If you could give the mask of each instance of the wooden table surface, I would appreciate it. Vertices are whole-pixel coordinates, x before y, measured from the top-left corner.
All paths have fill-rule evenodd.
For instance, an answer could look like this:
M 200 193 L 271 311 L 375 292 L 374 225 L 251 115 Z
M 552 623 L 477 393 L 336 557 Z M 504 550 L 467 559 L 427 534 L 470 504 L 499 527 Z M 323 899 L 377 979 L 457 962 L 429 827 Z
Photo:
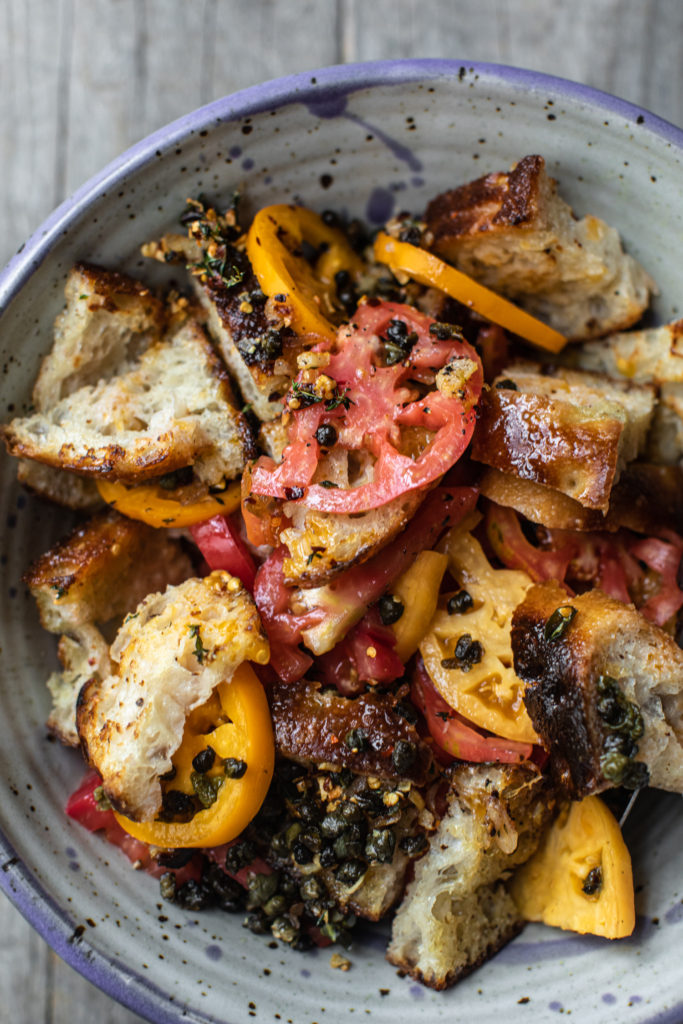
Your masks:
M 167 122 L 219 96 L 272 77 L 341 62 L 406 57 L 454 57 L 516 65 L 570 78 L 608 91 L 635 102 L 679 125 L 683 123 L 683 2 L 679 0 L 1 0 L 0 17 L 0 264 L 4 263 L 56 204 L 125 148 Z M 0 896 L 0 1024 L 134 1024 L 142 1019 L 116 1004 L 61 962 L 5 899 Z

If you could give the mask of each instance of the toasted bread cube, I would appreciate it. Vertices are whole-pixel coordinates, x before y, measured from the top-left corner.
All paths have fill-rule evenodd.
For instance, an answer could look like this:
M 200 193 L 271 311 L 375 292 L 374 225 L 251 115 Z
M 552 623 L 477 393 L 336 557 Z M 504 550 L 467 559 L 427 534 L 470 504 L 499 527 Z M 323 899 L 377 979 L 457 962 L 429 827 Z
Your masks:
M 70 272 L 65 286 L 66 306 L 56 319 L 53 348 L 43 361 L 33 392 L 34 405 L 40 411 L 51 409 L 68 395 L 86 385 L 93 385 L 120 372 L 123 365 L 134 360 L 154 341 L 160 337 L 165 319 L 163 305 L 142 283 L 122 274 L 84 263 L 77 263 Z
M 452 769 L 447 810 L 431 839 L 428 852 L 415 863 L 415 875 L 394 918 L 391 941 L 387 953 L 388 961 L 432 988 L 443 989 L 455 983 L 494 954 L 523 928 L 523 922 L 501 878 L 532 855 L 552 815 L 553 801 L 539 774 L 528 767 L 500 765 L 459 765 Z
M 609 505 L 610 492 L 623 467 L 643 450 L 654 407 L 654 389 L 646 385 L 631 385 L 604 377 L 560 368 L 542 368 L 538 365 L 521 363 L 506 368 L 480 400 L 472 451 L 473 458 L 504 472 L 554 488 L 587 507 L 605 512 Z
M 187 578 L 191 572 L 191 563 L 178 541 L 170 538 L 166 532 L 126 518 L 110 509 L 98 514 L 38 559 L 23 576 L 36 601 L 43 627 L 53 633 L 73 633 L 87 624 L 104 623 L 131 612 L 147 593 Z
M 230 381 L 200 327 L 190 321 L 169 340 L 152 345 L 132 368 L 106 382 L 84 386 L 44 412 L 13 421 L 3 429 L 9 452 L 67 470 L 134 483 L 193 464 L 197 478 L 211 486 L 240 475 L 252 443 L 246 422 L 235 406 Z
M 568 598 L 566 591 L 554 581 L 533 586 L 513 615 L 512 642 L 515 671 L 526 683 L 524 701 L 534 726 L 550 753 L 553 775 L 574 800 L 620 783 L 632 787 L 649 779 L 651 786 L 683 793 L 683 652 L 670 636 L 631 607 L 594 590 Z M 560 636 L 553 637 L 551 618 L 558 608 L 575 608 L 575 614 Z M 630 731 L 618 723 L 625 715 Z
M 76 723 L 86 757 L 102 776 L 104 790 L 114 807 L 134 820 L 151 820 L 159 810 L 162 797 L 160 777 L 172 767 L 171 758 L 181 744 L 186 716 L 207 701 L 220 682 L 230 680 L 238 667 L 248 659 L 264 664 L 269 660 L 269 645 L 252 599 L 237 578 L 219 570 L 202 579 L 193 578 L 162 593 L 151 593 L 125 621 L 111 648 L 111 657 L 116 666 L 115 673 L 100 681 L 92 680 L 80 691 Z M 197 637 L 202 643 L 201 656 L 197 652 Z
M 623 527 L 642 533 L 651 534 L 660 529 L 679 530 L 683 517 L 683 467 L 658 465 L 636 461 L 628 464 L 611 491 L 609 508 L 605 514 L 597 510 L 585 507 L 559 490 L 488 467 L 479 481 L 480 493 L 497 505 L 513 508 L 531 522 L 549 528 L 583 531 L 605 530 L 615 531 Z
M 556 183 L 548 177 L 542 156 L 525 156 L 509 173 L 494 173 L 436 197 L 426 210 L 427 239 L 436 253 L 489 288 L 509 298 L 572 340 L 584 340 L 627 328 L 639 320 L 655 287 L 649 275 L 623 250 L 617 231 L 592 215 L 577 220 L 571 209 L 555 192 Z
M 569 355 L 574 366 L 595 373 L 603 373 L 615 379 L 622 379 L 636 383 L 646 383 L 683 382 L 683 320 L 678 320 L 663 326 L 614 334 L 598 341 L 593 341 L 570 351 Z

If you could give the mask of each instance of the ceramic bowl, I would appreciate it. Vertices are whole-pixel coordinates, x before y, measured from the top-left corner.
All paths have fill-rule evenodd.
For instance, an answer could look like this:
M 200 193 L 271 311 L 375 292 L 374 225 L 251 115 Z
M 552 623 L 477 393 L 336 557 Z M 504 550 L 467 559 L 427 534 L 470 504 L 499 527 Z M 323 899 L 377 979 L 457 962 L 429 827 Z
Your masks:
M 15 466 L 6 458 L 1 466 L 2 659 L 0 735 L 0 883 L 19 909 L 66 961 L 127 1007 L 155 1022 L 332 1022 L 369 1017 L 377 1023 L 454 1021 L 556 1021 L 563 1011 L 579 1021 L 680 1022 L 683 1018 L 680 954 L 683 931 L 683 823 L 676 798 L 648 792 L 641 796 L 625 830 L 635 865 L 638 924 L 633 938 L 615 943 L 534 926 L 453 991 L 437 994 L 398 976 L 383 958 L 387 929 L 363 930 L 351 954 L 351 972 L 330 969 L 330 950 L 303 955 L 251 935 L 236 917 L 216 912 L 194 915 L 160 902 L 156 881 L 134 870 L 118 852 L 65 817 L 61 808 L 83 771 L 77 755 L 45 740 L 46 677 L 56 664 L 54 639 L 40 631 L 35 608 L 19 578 L 30 560 L 66 531 L 68 518 L 25 495 L 15 484 Z M 174 225 L 187 197 L 201 193 L 221 198 L 240 188 L 252 206 L 287 200 L 340 209 L 378 224 L 398 209 L 422 210 L 427 199 L 443 189 L 508 165 L 526 153 L 541 153 L 575 210 L 595 213 L 620 229 L 627 247 L 660 284 L 653 314 L 660 323 L 679 312 L 683 234 L 683 132 L 628 104 L 579 85 L 515 69 L 444 61 L 409 61 L 332 68 L 267 83 L 208 105 L 137 144 L 63 204 L 16 255 L 0 279 L 1 410 L 4 418 L 25 407 L 41 356 L 49 349 L 53 321 L 62 304 L 65 275 L 77 258 L 149 276 L 138 245 Z

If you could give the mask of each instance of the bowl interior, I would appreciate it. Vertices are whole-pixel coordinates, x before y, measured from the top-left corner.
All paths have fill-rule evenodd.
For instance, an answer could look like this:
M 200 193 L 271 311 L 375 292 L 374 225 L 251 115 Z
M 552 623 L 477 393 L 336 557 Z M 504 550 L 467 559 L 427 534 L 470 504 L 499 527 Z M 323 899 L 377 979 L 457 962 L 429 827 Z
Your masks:
M 0 403 L 5 419 L 25 408 L 40 359 L 51 344 L 51 324 L 62 305 L 65 274 L 76 259 L 85 259 L 158 281 L 167 271 L 140 258 L 139 244 L 174 226 L 187 198 L 201 193 L 220 200 L 239 190 L 249 208 L 286 200 L 348 212 L 376 224 L 402 209 L 419 212 L 436 192 L 508 165 L 527 153 L 541 153 L 577 213 L 594 212 L 619 229 L 629 251 L 645 265 L 660 286 L 652 314 L 660 323 L 678 313 L 680 278 L 677 258 L 683 236 L 683 205 L 680 200 L 682 143 L 674 130 L 627 105 L 551 79 L 483 66 L 409 62 L 404 65 L 334 69 L 252 90 L 212 105 L 143 143 L 78 194 L 15 259 L 0 284 L 7 306 L 2 317 Z M 2 456 L 0 504 L 6 527 L 0 542 L 5 584 L 0 593 L 3 662 L 0 770 L 5 798 L 0 809 L 0 826 L 6 837 L 2 884 L 63 957 L 137 1012 L 159 1021 L 199 1020 L 312 1022 L 368 1013 L 381 1023 L 399 1019 L 494 1021 L 528 997 L 536 1021 L 554 1020 L 561 1008 L 588 1022 L 627 1008 L 629 1021 L 674 1020 L 680 991 L 676 936 L 680 942 L 683 824 L 675 798 L 647 792 L 641 796 L 625 831 L 633 853 L 639 922 L 633 938 L 615 944 L 530 926 L 511 946 L 448 994 L 432 993 L 398 975 L 382 958 L 387 929 L 364 929 L 351 954 L 351 973 L 330 970 L 328 950 L 306 955 L 270 946 L 240 927 L 240 919 L 216 912 L 196 916 L 161 903 L 155 881 L 134 871 L 115 850 L 62 816 L 61 807 L 83 772 L 78 756 L 45 739 L 48 698 L 43 681 L 56 665 L 55 640 L 42 632 L 21 575 L 30 560 L 66 531 L 70 519 L 20 491 L 12 461 Z

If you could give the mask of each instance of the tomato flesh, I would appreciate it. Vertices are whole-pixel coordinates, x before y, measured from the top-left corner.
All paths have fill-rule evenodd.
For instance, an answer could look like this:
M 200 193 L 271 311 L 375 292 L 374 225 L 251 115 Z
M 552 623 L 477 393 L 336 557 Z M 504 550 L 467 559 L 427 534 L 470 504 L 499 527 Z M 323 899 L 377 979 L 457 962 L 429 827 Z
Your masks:
M 483 374 L 479 357 L 471 346 L 458 338 L 440 339 L 429 331 L 435 321 L 411 307 L 395 303 L 366 304 L 360 307 L 351 326 L 339 329 L 339 350 L 332 355 L 325 373 L 335 381 L 341 404 L 320 401 L 294 412 L 288 445 L 278 466 L 270 458 L 262 458 L 253 466 L 251 484 L 253 493 L 288 500 L 303 500 L 308 507 L 335 513 L 355 513 L 379 507 L 403 493 L 433 483 L 459 459 L 469 444 L 475 425 L 474 408 L 481 392 Z M 314 435 L 323 422 L 334 424 L 342 449 L 370 452 L 375 458 L 373 481 L 349 488 L 328 487 L 312 482 L 320 457 L 320 448 Z M 437 372 L 452 358 L 468 359 L 476 368 L 455 397 L 446 397 L 436 389 L 418 402 L 413 380 L 433 381 Z M 389 366 L 376 365 L 374 357 L 380 338 L 398 320 L 417 338 L 410 352 L 402 362 Z M 415 460 L 398 452 L 401 425 L 422 425 L 435 432 L 433 439 Z
M 253 591 L 256 572 L 256 566 L 253 558 L 242 538 L 234 521 L 230 516 L 217 515 L 203 522 L 190 526 L 190 531 L 194 540 L 211 570 L 224 570 L 237 577 L 249 591 Z

